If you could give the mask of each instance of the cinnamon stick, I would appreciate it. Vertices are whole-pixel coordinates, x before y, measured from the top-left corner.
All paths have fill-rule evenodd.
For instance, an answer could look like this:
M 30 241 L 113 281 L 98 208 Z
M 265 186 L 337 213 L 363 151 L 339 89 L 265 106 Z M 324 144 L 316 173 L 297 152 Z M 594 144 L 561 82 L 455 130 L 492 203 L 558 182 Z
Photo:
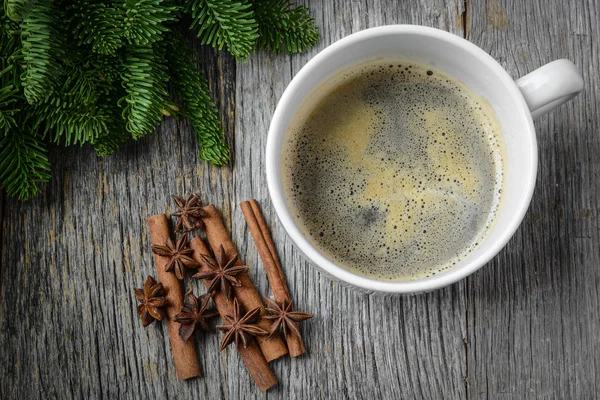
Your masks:
M 227 257 L 231 257 L 236 251 L 235 247 L 227 231 L 217 210 L 212 204 L 203 208 L 206 214 L 203 219 L 207 239 L 214 253 L 223 245 Z M 267 314 L 261 298 L 248 274 L 244 272 L 236 276 L 242 285 L 233 289 L 235 297 L 245 310 L 250 310 L 260 307 L 261 311 L 260 316 L 268 315 Z M 288 353 L 287 347 L 277 331 L 268 339 L 263 336 L 257 338 L 258 344 L 264 355 L 265 359 L 269 362 L 278 358 Z M 262 328 L 268 331 L 271 324 L 268 320 L 261 318 L 257 324 Z M 243 265 L 239 257 L 234 265 Z
M 253 378 L 260 391 L 264 391 L 275 385 L 278 381 L 263 354 L 256 341 L 252 341 L 250 345 L 245 349 L 242 345 L 237 348 L 249 372 Z M 204 272 L 208 272 L 209 268 L 205 266 L 202 260 L 201 254 L 210 255 L 209 251 L 202 240 L 198 236 L 190 241 L 189 245 L 194 251 L 193 258 L 201 264 L 199 271 Z M 216 291 L 212 297 L 223 320 L 225 315 L 233 315 L 233 302 L 228 302 L 222 293 Z M 205 281 L 207 289 L 211 283 Z
M 185 343 L 183 339 L 179 336 L 179 324 L 174 319 L 176 314 L 179 313 L 183 305 L 183 294 L 181 285 L 174 273 L 166 272 L 164 268 L 169 259 L 155 254 L 155 262 L 159 281 L 161 282 L 166 291 L 167 306 L 166 309 L 166 318 L 170 341 L 178 377 L 179 380 L 183 380 L 201 376 L 201 372 L 194 345 L 192 341 Z M 152 245 L 164 245 L 170 236 L 169 227 L 167 217 L 163 214 L 159 214 L 148 218 L 148 222 Z
M 240 204 L 243 213 L 248 225 L 251 234 L 254 240 L 263 264 L 276 302 L 280 303 L 287 302 L 291 303 L 292 300 L 279 259 L 276 253 L 273 241 L 256 200 L 250 200 Z M 302 338 L 295 334 L 291 333 L 286 336 L 286 340 L 289 351 L 290 357 L 296 357 L 306 352 Z

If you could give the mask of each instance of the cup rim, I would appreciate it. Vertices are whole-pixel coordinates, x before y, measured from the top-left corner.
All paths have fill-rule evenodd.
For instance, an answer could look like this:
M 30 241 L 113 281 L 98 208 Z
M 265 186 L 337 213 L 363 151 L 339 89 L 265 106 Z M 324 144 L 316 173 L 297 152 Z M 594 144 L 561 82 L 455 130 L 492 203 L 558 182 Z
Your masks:
M 358 31 L 333 43 L 321 51 L 305 64 L 288 85 L 278 103 L 270 124 L 266 148 L 266 173 L 268 190 L 277 215 L 286 232 L 294 244 L 310 262 L 336 279 L 364 290 L 400 294 L 424 292 L 441 288 L 456 282 L 471 274 L 489 262 L 506 244 L 514 234 L 521 223 L 529 206 L 534 190 L 537 172 L 537 144 L 532 117 L 524 98 L 515 82 L 501 65 L 485 51 L 467 40 L 443 30 L 417 25 L 387 25 Z M 286 134 L 287 126 L 282 126 L 282 121 L 294 92 L 302 85 L 304 81 L 319 64 L 331 55 L 358 40 L 368 39 L 391 34 L 416 34 L 450 42 L 480 58 L 495 73 L 518 106 L 525 123 L 523 135 L 528 135 L 532 145 L 532 152 L 529 167 L 522 173 L 529 174 L 526 180 L 530 183 L 523 191 L 521 199 L 511 216 L 507 226 L 496 241 L 490 245 L 480 256 L 456 270 L 449 269 L 442 275 L 411 281 L 381 281 L 356 274 L 336 264 L 325 257 L 303 235 L 288 210 L 285 195 L 279 188 L 278 174 L 280 167 L 281 152 L 276 149 L 277 136 Z

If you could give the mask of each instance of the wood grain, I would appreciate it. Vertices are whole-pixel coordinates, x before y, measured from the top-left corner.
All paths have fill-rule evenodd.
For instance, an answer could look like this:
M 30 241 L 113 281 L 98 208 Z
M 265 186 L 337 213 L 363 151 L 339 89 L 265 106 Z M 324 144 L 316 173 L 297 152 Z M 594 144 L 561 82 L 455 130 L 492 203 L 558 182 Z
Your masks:
M 195 141 L 188 124 L 166 119 L 157 132 L 105 159 L 97 158 L 91 149 L 51 149 L 53 178 L 41 196 L 26 203 L 4 198 L 2 212 L 0 292 L 0 398 L 278 398 L 369 399 L 414 398 L 418 399 L 463 398 L 594 398 L 600 396 L 600 236 L 600 190 L 599 57 L 600 0 L 559 1 L 475 0 L 364 1 L 306 0 L 323 36 L 316 46 L 304 55 L 276 56 L 262 51 L 237 66 L 231 58 L 194 41 L 234 153 L 229 168 L 214 168 L 198 160 Z M 536 192 L 525 222 L 505 250 L 480 272 L 446 289 L 412 297 L 365 296 L 330 281 L 309 266 L 285 235 L 271 207 L 262 166 L 269 122 L 280 96 L 294 74 L 316 53 L 339 38 L 365 28 L 391 23 L 411 23 L 438 27 L 466 37 L 492 54 L 515 78 L 561 56 L 573 59 L 583 73 L 587 89 L 575 101 L 536 122 L 540 149 L 540 166 Z M 259 393 L 235 349 L 218 352 L 220 335 L 202 333 L 194 337 L 204 378 L 178 382 L 166 330 L 157 323 L 144 330 L 137 319 L 134 290 L 154 268 L 145 219 L 151 215 L 174 210 L 169 195 L 199 191 L 205 204 L 216 204 L 260 294 L 269 295 L 267 278 L 237 203 L 254 198 L 259 201 L 277 247 L 295 305 L 315 317 L 302 326 L 307 353 L 297 359 L 284 358 L 271 364 L 280 384 L 264 394 Z M 200 282 L 187 283 L 197 293 L 205 292 Z
M 566 58 L 574 61 L 584 78 L 586 90 L 573 101 L 535 122 L 539 149 L 539 169 L 533 201 L 521 227 L 505 249 L 484 269 L 467 279 L 469 393 L 471 398 L 514 399 L 558 398 L 563 399 L 592 399 L 600 396 L 600 236 L 599 222 L 600 200 L 600 160 L 599 83 L 600 52 L 599 39 L 600 1 L 537 2 L 504 0 L 471 3 L 471 27 L 469 39 L 491 53 L 515 79 L 555 59 Z

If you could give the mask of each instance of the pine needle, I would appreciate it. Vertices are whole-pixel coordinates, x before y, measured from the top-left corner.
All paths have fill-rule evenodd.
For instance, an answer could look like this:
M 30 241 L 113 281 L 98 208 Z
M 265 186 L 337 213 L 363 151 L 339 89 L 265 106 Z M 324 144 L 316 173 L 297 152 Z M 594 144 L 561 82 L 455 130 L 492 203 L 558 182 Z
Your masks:
M 192 53 L 181 36 L 173 34 L 171 40 L 171 47 L 172 51 L 168 52 L 169 69 L 172 80 L 172 85 L 184 109 L 181 113 L 189 118 L 199 146 L 199 157 L 216 165 L 225 165 L 229 160 L 229 149 L 218 117 L 217 110 L 209 95 L 208 85 L 202 76 L 202 72 L 192 57 Z
M 39 184 L 50 180 L 50 164 L 47 155 L 47 150 L 43 141 L 39 140 L 34 136 L 14 129 L 11 134 L 0 140 L 0 186 L 5 190 L 8 195 L 23 199 L 31 198 L 39 192 Z
M 73 14 L 70 21 L 74 24 L 73 31 L 74 36 L 79 40 L 79 45 L 91 45 L 92 51 L 99 54 L 108 55 L 113 55 L 124 43 L 123 39 L 124 33 L 122 21 L 123 21 L 123 10 L 108 5 L 104 3 L 93 3 L 83 0 L 79 0 L 72 5 Z
M 135 140 L 153 131 L 159 124 L 163 116 L 164 104 L 167 98 L 166 83 L 168 79 L 167 69 L 162 62 L 164 51 L 159 48 L 130 46 L 125 59 L 125 71 L 122 78 L 127 94 L 119 100 L 119 104 L 124 107 L 122 115 L 126 121 L 127 130 Z
M 259 25 L 259 30 L 260 36 L 257 41 L 257 47 L 267 49 L 277 54 L 281 53 L 284 49 L 288 54 L 301 53 L 314 45 L 319 38 L 318 31 L 313 18 L 309 15 L 309 11 L 306 7 L 300 6 L 294 7 L 290 1 L 286 0 L 255 0 L 254 5 L 255 14 Z
M 186 0 L 185 5 L 185 11 L 191 13 L 193 21 L 190 29 L 197 30 L 197 35 L 201 40 L 203 44 L 208 44 L 220 50 L 225 48 L 238 59 L 245 60 L 253 50 L 258 34 L 258 27 L 249 0 Z
M 61 36 L 56 29 L 58 14 L 58 10 L 54 8 L 51 0 L 40 0 L 33 3 L 30 10 L 26 12 L 22 24 L 22 51 L 25 64 L 25 71 L 22 76 L 25 97 L 30 104 L 38 103 L 50 95 L 61 72 L 60 59 L 64 54 L 61 44 Z

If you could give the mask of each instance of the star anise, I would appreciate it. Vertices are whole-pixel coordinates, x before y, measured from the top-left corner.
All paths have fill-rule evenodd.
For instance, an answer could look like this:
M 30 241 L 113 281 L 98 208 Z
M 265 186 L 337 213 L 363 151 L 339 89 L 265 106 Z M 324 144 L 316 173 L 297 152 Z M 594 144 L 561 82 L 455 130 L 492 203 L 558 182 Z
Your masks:
M 267 335 L 268 332 L 254 324 L 253 323 L 260 313 L 260 306 L 248 312 L 242 316 L 240 306 L 236 297 L 233 304 L 233 316 L 225 315 L 226 324 L 217 326 L 217 329 L 221 330 L 224 334 L 220 347 L 220 351 L 233 342 L 239 347 L 240 341 L 246 349 L 254 336 L 261 335 Z
M 269 330 L 269 338 L 280 326 L 283 328 L 283 332 L 286 337 L 292 332 L 299 337 L 301 336 L 297 323 L 312 318 L 311 314 L 301 312 L 293 311 L 293 307 L 291 302 L 285 301 L 279 304 L 269 298 L 265 297 L 266 309 L 270 315 L 262 317 L 266 319 L 274 320 Z
M 206 213 L 202 207 L 202 203 L 200 198 L 197 194 L 192 194 L 185 201 L 182 197 L 176 196 L 172 196 L 179 210 L 171 215 L 179 218 L 176 224 L 175 231 L 178 232 L 188 232 L 202 229 L 204 225 L 202 218 L 206 217 Z
M 202 330 L 211 330 L 205 320 L 219 314 L 215 311 L 208 311 L 207 309 L 211 298 L 210 294 L 206 294 L 199 297 L 196 297 L 191 290 L 185 294 L 184 301 L 185 304 L 180 313 L 177 314 L 174 319 L 181 324 L 179 331 L 180 336 L 186 343 L 195 329 L 196 325 L 199 325 Z
M 169 257 L 170 259 L 165 267 L 165 271 L 174 271 L 178 279 L 183 279 L 185 275 L 185 267 L 192 268 L 196 268 L 200 265 L 192 258 L 189 256 L 194 252 L 191 248 L 186 248 L 187 244 L 187 234 L 183 234 L 174 245 L 170 238 L 168 238 L 165 245 L 152 245 L 152 251 L 160 256 Z
M 234 264 L 238 258 L 238 253 L 233 254 L 231 258 L 228 260 L 222 244 L 219 249 L 219 253 L 216 261 L 209 256 L 202 254 L 200 255 L 210 270 L 209 272 L 199 272 L 192 276 L 198 279 L 211 279 L 208 290 L 210 292 L 221 290 L 219 291 L 223 294 L 228 301 L 230 297 L 232 286 L 241 286 L 240 282 L 235 276 L 250 269 L 246 266 L 235 266 Z
M 165 292 L 162 284 L 156 282 L 154 278 L 148 275 L 144 284 L 143 289 L 137 288 L 135 290 L 135 295 L 140 303 L 137 308 L 137 311 L 141 318 L 142 323 L 145 328 L 147 326 L 155 320 L 163 320 L 165 313 L 163 309 L 167 302 L 164 296 Z

